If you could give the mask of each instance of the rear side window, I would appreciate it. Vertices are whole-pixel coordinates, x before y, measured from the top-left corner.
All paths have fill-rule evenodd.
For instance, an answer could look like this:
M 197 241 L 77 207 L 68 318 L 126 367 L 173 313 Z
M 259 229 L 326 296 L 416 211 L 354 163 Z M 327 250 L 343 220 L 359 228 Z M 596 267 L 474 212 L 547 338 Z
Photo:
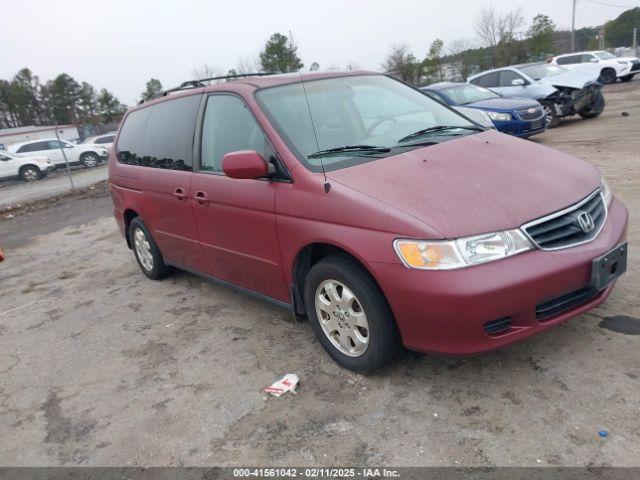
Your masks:
M 33 152 L 36 151 L 44 150 L 48 149 L 47 144 L 47 142 L 33 142 L 35 143 L 26 144 L 19 148 L 16 152 L 19 153 Z
M 118 140 L 117 151 L 117 158 L 122 163 L 157 168 L 180 170 L 192 170 L 192 157 L 193 141 L 197 110 L 201 98 L 198 94 L 171 100 L 138 110 L 128 115 L 123 126 Z
M 474 79 L 469 82 L 479 86 L 486 87 L 494 87 L 498 86 L 498 76 L 499 72 L 493 72 Z
M 574 64 L 581 63 L 581 60 L 582 56 L 580 55 L 570 55 L 572 56 L 561 57 L 556 60 L 556 61 L 559 65 Z

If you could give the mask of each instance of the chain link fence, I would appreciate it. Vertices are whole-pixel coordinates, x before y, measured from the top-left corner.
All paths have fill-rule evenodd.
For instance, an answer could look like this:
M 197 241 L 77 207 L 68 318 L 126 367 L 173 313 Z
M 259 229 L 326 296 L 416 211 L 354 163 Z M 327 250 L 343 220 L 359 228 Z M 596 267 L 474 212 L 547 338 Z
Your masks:
M 69 132 L 57 127 L 44 135 L 27 141 L 15 142 L 11 135 L 0 136 L 0 214 L 9 215 L 12 210 L 87 188 L 106 179 L 107 173 L 108 154 L 113 142 L 114 132 L 106 130 L 109 126 L 93 129 L 82 126 L 76 131 L 83 132 L 83 138 L 69 138 Z

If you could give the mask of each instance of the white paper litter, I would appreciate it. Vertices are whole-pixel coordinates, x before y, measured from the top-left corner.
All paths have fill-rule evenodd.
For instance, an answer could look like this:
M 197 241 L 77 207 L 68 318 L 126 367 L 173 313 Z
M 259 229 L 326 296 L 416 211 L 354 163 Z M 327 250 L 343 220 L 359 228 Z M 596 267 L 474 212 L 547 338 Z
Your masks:
M 295 389 L 299 379 L 296 374 L 286 374 L 283 378 L 275 382 L 270 386 L 264 389 L 265 392 L 278 397 L 290 391 L 295 394 Z

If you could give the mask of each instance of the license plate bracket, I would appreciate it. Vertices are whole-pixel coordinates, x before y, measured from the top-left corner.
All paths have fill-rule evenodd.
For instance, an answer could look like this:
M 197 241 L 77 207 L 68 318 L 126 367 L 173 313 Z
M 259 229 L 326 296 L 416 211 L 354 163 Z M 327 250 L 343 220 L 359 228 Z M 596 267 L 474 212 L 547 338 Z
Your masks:
M 592 271 L 590 285 L 594 289 L 599 290 L 603 289 L 610 283 L 626 272 L 627 264 L 627 241 L 615 247 L 599 257 L 592 260 Z

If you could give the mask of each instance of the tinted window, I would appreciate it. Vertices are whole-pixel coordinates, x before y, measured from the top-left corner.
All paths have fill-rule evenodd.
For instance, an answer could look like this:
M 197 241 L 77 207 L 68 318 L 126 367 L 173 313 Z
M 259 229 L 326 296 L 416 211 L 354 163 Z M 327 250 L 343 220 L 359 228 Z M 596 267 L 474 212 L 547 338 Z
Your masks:
M 494 87 L 498 86 L 498 72 L 493 72 L 474 79 L 469 82 L 479 86 L 486 87 Z
M 24 145 L 17 150 L 17 153 L 22 153 L 38 151 L 45 150 L 49 149 L 48 142 L 35 142 L 30 144 Z
M 571 64 L 581 63 L 581 55 L 572 55 L 570 56 L 562 57 L 557 59 L 557 63 L 560 65 Z
M 499 79 L 499 86 L 504 87 L 510 86 L 514 86 L 512 82 L 517 79 L 525 80 L 520 75 L 510 70 L 505 70 L 500 72 Z
M 226 153 L 242 150 L 253 150 L 258 152 L 267 160 L 271 160 L 274 154 L 270 144 L 249 109 L 240 98 L 230 95 L 213 95 L 208 98 L 202 130 L 201 163 L 201 169 L 205 171 L 222 172 L 222 159 Z
M 117 155 L 119 161 L 127 164 L 177 170 L 192 170 L 192 151 L 196 114 L 200 99 L 199 94 L 185 97 L 167 101 L 135 111 L 127 116 L 118 140 Z
M 94 143 L 97 144 L 112 143 L 115 136 L 113 135 L 107 135 L 109 136 L 105 136 L 97 138 Z

